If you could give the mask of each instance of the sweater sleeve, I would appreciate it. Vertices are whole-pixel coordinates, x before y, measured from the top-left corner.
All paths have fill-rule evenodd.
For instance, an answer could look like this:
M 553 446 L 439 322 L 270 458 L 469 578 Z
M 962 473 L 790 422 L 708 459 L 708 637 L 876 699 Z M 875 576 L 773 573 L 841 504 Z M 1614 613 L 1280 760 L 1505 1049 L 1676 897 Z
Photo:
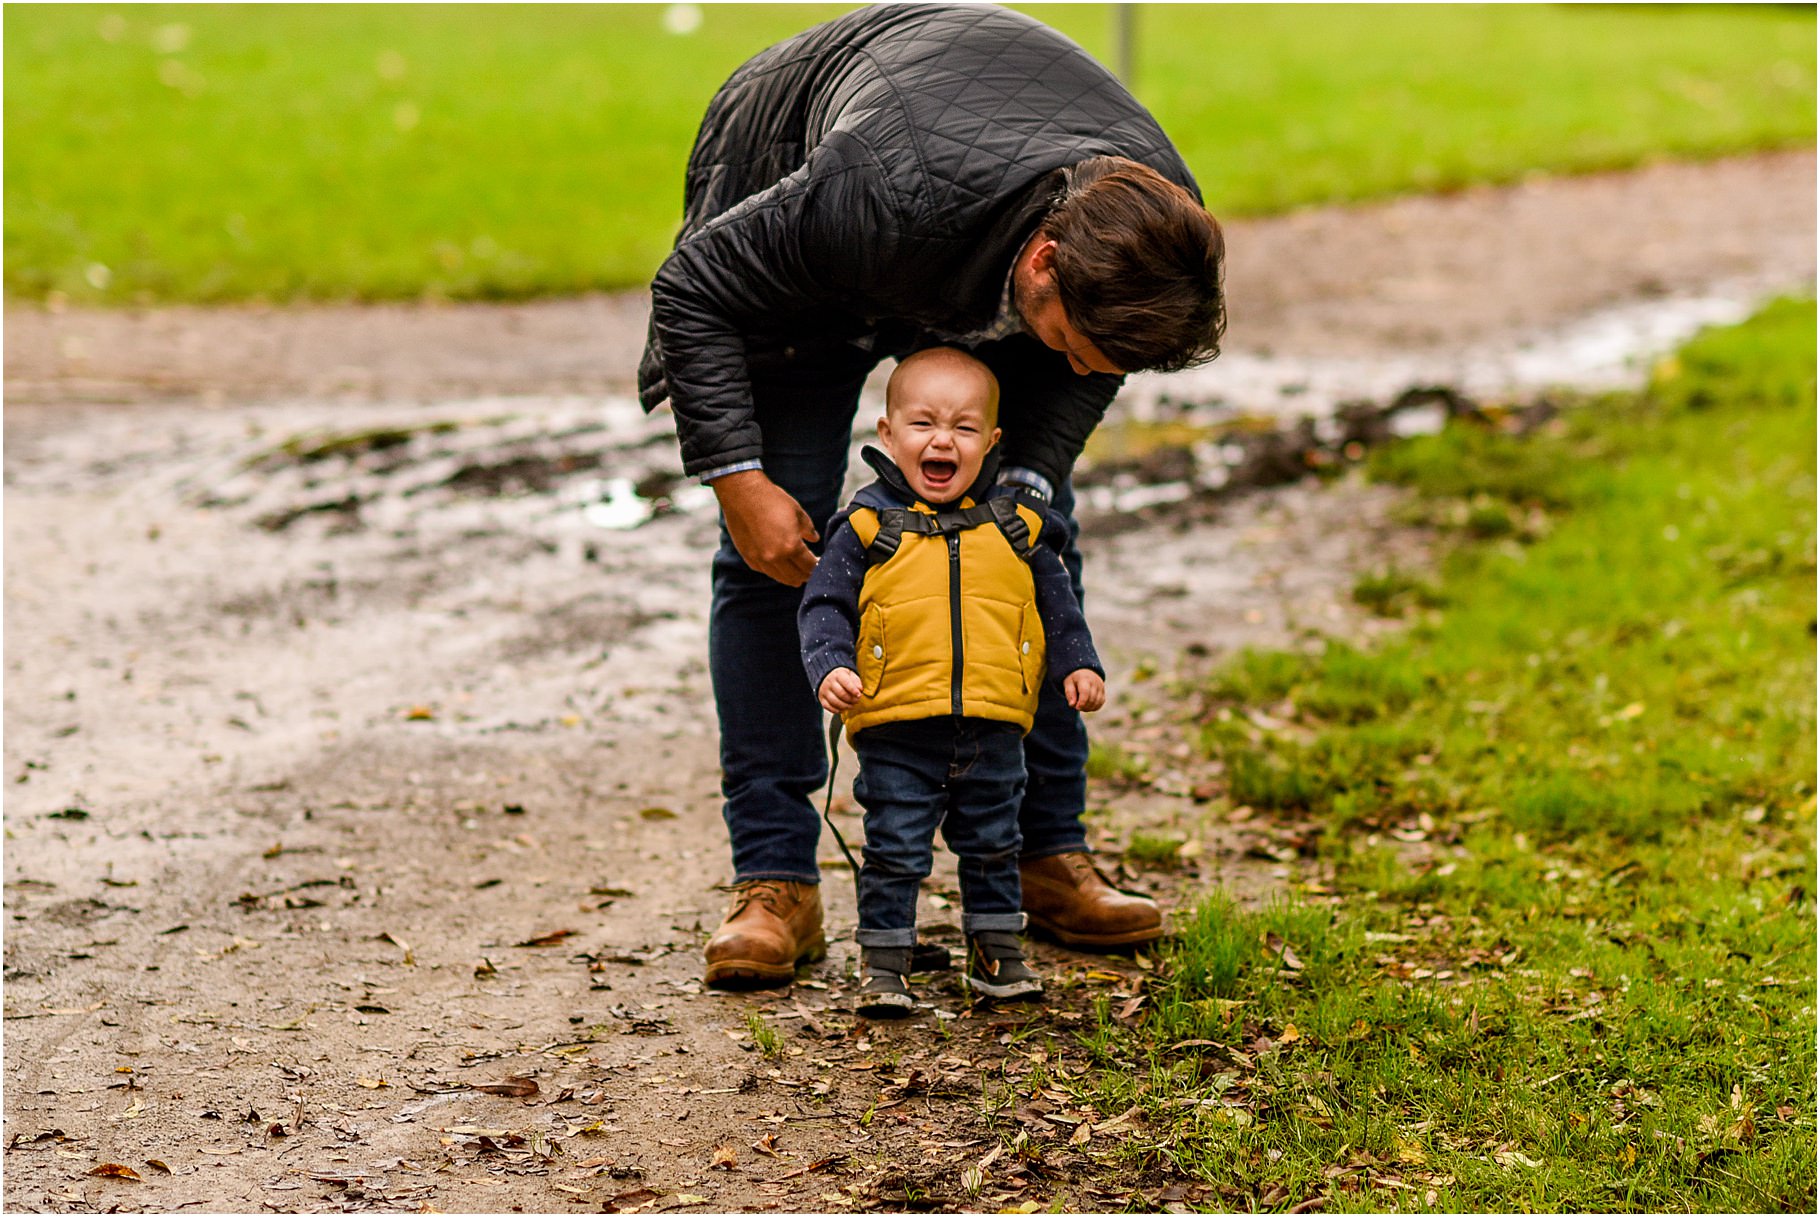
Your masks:
M 817 691 L 828 673 L 842 667 L 857 669 L 858 599 L 866 568 L 865 550 L 844 514 L 831 524 L 833 534 L 805 589 L 797 617 L 803 663 L 812 691 Z
M 1029 558 L 1035 589 L 1036 605 L 1044 627 L 1047 658 L 1048 681 L 1057 687 L 1072 672 L 1085 668 L 1103 677 L 1105 672 L 1097 653 L 1083 612 L 1074 595 L 1068 574 L 1059 556 L 1059 550 L 1067 533 L 1066 523 L 1058 514 L 1048 512 L 1037 544 Z

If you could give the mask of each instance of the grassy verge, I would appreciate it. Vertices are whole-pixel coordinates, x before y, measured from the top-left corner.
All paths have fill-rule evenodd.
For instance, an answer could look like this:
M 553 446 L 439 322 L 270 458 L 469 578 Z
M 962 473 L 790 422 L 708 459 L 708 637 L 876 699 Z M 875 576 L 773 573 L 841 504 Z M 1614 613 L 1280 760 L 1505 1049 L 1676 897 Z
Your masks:
M 673 238 L 685 158 L 706 100 L 733 67 L 760 48 L 841 10 L 841 5 L 707 5 L 692 32 L 672 32 L 664 5 L 26 5 L 5 8 L 5 288 L 14 297 L 102 302 L 528 296 L 643 283 Z M 1172 133 L 1222 216 L 1514 178 L 1529 171 L 1618 167 L 1663 154 L 1700 156 L 1813 141 L 1815 126 L 1814 12 L 1794 6 L 1154 6 L 1137 11 L 1135 89 Z M 1108 5 L 1030 6 L 1104 59 L 1113 33 Z
M 1100 1066 L 1089 1092 L 1101 1111 L 1140 1110 L 1145 1126 L 1124 1152 L 1208 1183 L 1210 1204 L 1339 1209 L 1812 1211 L 1815 1197 L 1814 307 L 1779 304 L 1740 328 L 1707 333 L 1660 367 L 1648 392 L 1594 402 L 1524 439 L 1465 425 L 1379 453 L 1374 474 L 1415 488 L 1414 511 L 1459 536 L 1434 586 L 1388 575 L 1366 582 L 1364 599 L 1411 618 L 1409 631 L 1367 653 L 1332 645 L 1320 656 L 1257 652 L 1240 657 L 1208 689 L 1194 729 L 1226 770 L 1232 801 L 1321 824 L 1312 876 L 1294 900 L 1257 912 L 1209 897 L 1169 955 L 1136 1026 L 1104 1009 L 1088 1043 Z

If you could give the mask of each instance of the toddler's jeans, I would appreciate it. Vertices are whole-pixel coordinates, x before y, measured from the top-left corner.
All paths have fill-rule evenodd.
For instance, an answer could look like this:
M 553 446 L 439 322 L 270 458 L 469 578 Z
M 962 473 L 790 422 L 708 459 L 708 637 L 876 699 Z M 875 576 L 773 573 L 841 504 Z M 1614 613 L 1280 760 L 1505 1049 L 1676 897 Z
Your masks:
M 865 843 L 858 881 L 859 945 L 867 947 L 915 946 L 916 900 L 921 880 L 930 873 L 937 829 L 958 858 L 964 932 L 1018 931 L 1024 928 L 1018 866 L 1021 842 L 1018 815 L 1026 780 L 1021 729 L 1013 723 L 948 716 L 868 727 L 853 738 L 860 765 L 853 793 L 865 811 Z

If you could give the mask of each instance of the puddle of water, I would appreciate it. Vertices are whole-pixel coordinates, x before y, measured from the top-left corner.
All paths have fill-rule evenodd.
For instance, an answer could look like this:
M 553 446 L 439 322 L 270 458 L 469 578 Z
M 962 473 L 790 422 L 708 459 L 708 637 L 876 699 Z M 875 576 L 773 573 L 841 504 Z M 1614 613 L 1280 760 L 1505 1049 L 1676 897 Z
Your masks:
M 587 488 L 587 494 L 591 500 L 582 509 L 583 520 L 594 527 L 612 530 L 625 530 L 635 528 L 655 515 L 655 503 L 638 496 L 631 479 L 623 477 L 604 479 Z
M 669 412 L 646 415 L 630 396 L 482 397 L 424 406 L 367 407 L 352 421 L 345 406 L 303 402 L 262 419 L 282 418 L 283 427 L 191 416 L 180 428 L 123 422 L 118 444 L 79 430 L 49 442 L 69 445 L 69 465 L 141 498 L 172 492 L 188 503 L 225 510 L 273 529 L 390 530 L 399 535 L 506 532 L 544 538 L 569 549 L 610 553 L 613 534 L 646 533 L 676 515 L 707 525 L 716 509 L 712 491 L 682 476 Z M 1083 501 L 1091 512 L 1121 513 L 1179 501 L 1200 489 L 1220 489 L 1260 460 L 1281 462 L 1283 453 L 1260 452 L 1259 435 L 1300 427 L 1331 448 L 1346 434 L 1345 402 L 1391 402 L 1412 385 L 1446 385 L 1483 402 L 1525 399 L 1549 388 L 1602 389 L 1640 382 L 1651 364 L 1702 327 L 1747 316 L 1766 295 L 1802 284 L 1733 282 L 1697 296 L 1668 297 L 1611 308 L 1549 331 L 1468 349 L 1392 352 L 1373 359 L 1278 358 L 1233 351 L 1211 366 L 1179 374 L 1132 377 L 1100 437 L 1110 438 L 1113 471 L 1099 486 L 1083 485 Z M 1446 402 L 1423 399 L 1383 420 L 1393 436 L 1439 430 L 1447 416 Z M 1176 450 L 1174 461 L 1119 460 L 1119 425 L 1153 428 L 1138 444 Z M 855 418 L 854 451 L 868 438 L 883 401 L 868 391 Z M 180 455 L 181 481 L 153 489 L 142 475 Z M 849 492 L 869 475 L 856 455 L 850 462 Z M 26 485 L 39 464 L 8 467 Z M 306 439 L 314 460 L 284 453 Z
M 1146 420 L 1255 414 L 1284 419 L 1330 416 L 1342 403 L 1363 399 L 1387 401 L 1414 385 L 1448 385 L 1475 399 L 1496 402 L 1530 397 L 1549 389 L 1609 390 L 1642 384 L 1653 361 L 1672 351 L 1704 327 L 1741 322 L 1772 295 L 1812 291 L 1811 279 L 1748 279 L 1717 285 L 1703 293 L 1632 302 L 1589 314 L 1564 325 L 1498 342 L 1451 350 L 1393 352 L 1370 358 L 1286 358 L 1231 351 L 1209 366 L 1173 374 L 1141 374 L 1130 379 L 1117 407 L 1129 417 Z M 1411 418 L 1400 426 L 1419 425 Z

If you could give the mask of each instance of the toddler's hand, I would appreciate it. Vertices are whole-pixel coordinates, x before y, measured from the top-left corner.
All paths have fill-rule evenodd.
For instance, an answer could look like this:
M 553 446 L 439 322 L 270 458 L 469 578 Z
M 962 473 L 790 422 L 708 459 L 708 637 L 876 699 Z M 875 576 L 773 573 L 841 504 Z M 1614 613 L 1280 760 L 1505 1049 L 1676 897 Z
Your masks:
M 831 713 L 839 714 L 853 707 L 861 698 L 863 687 L 857 672 L 847 668 L 837 668 L 824 677 L 818 692 L 819 703 Z
M 1106 692 L 1103 679 L 1092 670 L 1083 668 L 1070 673 L 1064 680 L 1064 688 L 1069 706 L 1083 712 L 1093 712 L 1102 708 L 1105 702 Z

